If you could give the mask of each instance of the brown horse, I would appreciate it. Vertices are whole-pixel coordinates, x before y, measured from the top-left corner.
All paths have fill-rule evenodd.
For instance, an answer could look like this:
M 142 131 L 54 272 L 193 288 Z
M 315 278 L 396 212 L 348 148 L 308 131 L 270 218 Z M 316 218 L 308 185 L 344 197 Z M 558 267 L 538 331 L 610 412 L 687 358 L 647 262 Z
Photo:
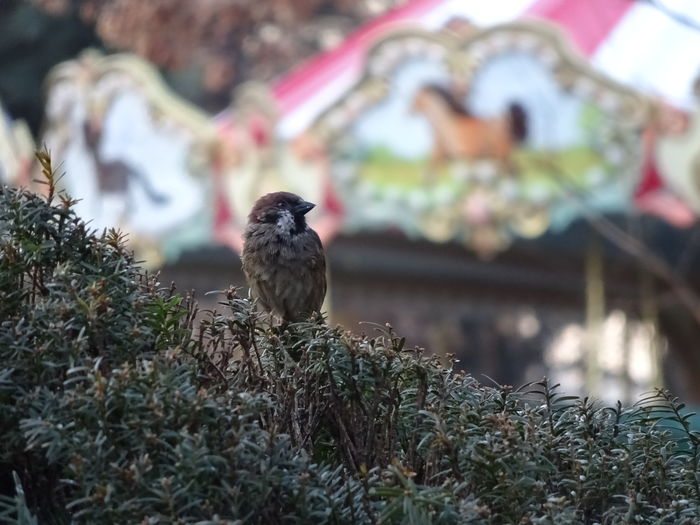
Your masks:
M 101 194 L 119 194 L 126 198 L 130 183 L 135 182 L 141 186 L 149 200 L 158 205 L 166 204 L 169 199 L 167 195 L 160 193 L 155 189 L 146 175 L 130 164 L 121 160 L 105 161 L 100 157 L 99 146 L 102 135 L 99 123 L 87 120 L 83 125 L 83 134 L 87 150 L 94 160 L 98 187 Z
M 435 142 L 431 160 L 431 168 L 435 169 L 441 166 L 448 160 L 465 160 L 494 159 L 506 173 L 515 173 L 512 154 L 514 148 L 526 139 L 527 131 L 527 119 L 524 109 L 517 103 L 510 104 L 507 115 L 491 119 L 478 118 L 469 112 L 450 91 L 439 85 L 430 84 L 423 87 L 418 91 L 413 100 L 413 110 L 422 113 L 432 126 L 435 138 Z

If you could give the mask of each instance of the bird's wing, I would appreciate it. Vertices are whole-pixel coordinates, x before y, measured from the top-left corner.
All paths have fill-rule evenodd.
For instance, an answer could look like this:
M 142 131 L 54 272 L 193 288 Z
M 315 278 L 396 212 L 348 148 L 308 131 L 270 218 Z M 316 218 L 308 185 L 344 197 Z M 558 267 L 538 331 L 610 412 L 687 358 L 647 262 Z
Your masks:
M 311 230 L 316 246 L 316 252 L 318 255 L 312 257 L 310 265 L 312 275 L 322 275 L 322 281 L 319 286 L 314 286 L 311 292 L 313 296 L 311 301 L 314 306 L 314 310 L 320 312 L 327 291 L 326 270 L 326 264 L 325 257 L 321 241 L 317 233 L 313 230 Z

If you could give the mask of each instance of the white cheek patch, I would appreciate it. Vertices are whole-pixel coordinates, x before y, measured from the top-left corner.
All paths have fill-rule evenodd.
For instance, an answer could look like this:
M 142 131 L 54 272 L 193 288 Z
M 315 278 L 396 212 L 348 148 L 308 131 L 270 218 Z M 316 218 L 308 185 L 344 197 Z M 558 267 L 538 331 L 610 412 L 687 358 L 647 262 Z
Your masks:
M 287 210 L 280 211 L 279 217 L 276 223 L 277 228 L 280 233 L 289 234 L 296 227 L 295 220 L 291 212 Z

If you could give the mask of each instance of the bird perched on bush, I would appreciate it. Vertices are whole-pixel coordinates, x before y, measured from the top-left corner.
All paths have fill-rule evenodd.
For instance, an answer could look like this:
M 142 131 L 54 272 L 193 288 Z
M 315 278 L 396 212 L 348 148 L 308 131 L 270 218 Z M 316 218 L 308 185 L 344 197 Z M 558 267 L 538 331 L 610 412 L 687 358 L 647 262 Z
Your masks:
M 244 246 L 242 256 L 243 271 L 254 295 L 265 310 L 277 315 L 287 322 L 296 322 L 307 320 L 311 315 L 320 311 L 326 292 L 325 259 L 322 244 L 316 232 L 307 225 L 305 216 L 315 205 L 292 193 L 286 192 L 276 192 L 265 195 L 257 200 L 250 213 L 244 235 Z

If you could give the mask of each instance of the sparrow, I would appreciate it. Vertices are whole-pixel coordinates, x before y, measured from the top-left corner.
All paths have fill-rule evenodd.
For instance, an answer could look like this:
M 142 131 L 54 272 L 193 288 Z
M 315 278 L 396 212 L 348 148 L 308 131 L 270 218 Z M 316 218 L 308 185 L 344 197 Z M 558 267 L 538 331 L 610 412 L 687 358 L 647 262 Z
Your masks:
M 319 235 L 307 225 L 305 216 L 315 205 L 290 192 L 275 192 L 260 197 L 251 210 L 244 233 L 244 244 L 242 254 L 242 268 L 253 295 L 265 310 L 278 316 L 285 322 L 296 322 L 308 320 L 311 315 L 320 311 L 326 292 L 325 257 Z

